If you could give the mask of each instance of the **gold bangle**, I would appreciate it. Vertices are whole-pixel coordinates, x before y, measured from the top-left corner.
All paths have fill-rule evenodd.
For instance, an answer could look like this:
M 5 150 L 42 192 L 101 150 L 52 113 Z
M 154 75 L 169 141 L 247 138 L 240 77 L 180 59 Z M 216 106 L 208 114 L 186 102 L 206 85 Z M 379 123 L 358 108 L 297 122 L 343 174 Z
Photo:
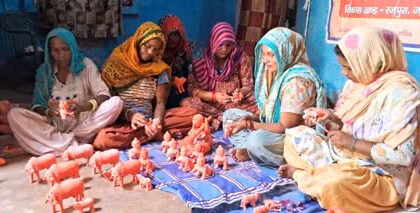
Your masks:
M 98 103 L 97 103 L 96 99 L 90 99 L 88 102 L 92 104 L 92 107 L 91 112 L 96 111 L 98 107 Z

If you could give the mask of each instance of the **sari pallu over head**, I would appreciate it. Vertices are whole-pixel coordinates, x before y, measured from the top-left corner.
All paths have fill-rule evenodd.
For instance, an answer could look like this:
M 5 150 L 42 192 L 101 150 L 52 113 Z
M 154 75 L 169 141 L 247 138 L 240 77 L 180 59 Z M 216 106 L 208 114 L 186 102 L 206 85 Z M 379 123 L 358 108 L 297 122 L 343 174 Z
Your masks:
M 216 81 L 225 81 L 229 79 L 236 68 L 240 62 L 241 57 L 243 52 L 240 47 L 236 46 L 235 33 L 233 29 L 229 23 L 223 22 L 219 22 L 212 28 L 210 41 L 208 46 L 205 51 L 204 56 L 200 59 L 193 61 L 194 75 L 198 83 L 202 89 L 210 91 L 214 90 L 216 85 Z M 218 74 L 217 69 L 220 69 L 217 64 L 215 57 L 215 53 L 217 48 L 229 42 L 233 43 L 234 47 L 232 51 L 228 57 L 224 67 L 221 73 L 222 74 Z
M 165 48 L 166 42 L 165 36 L 160 27 L 152 22 L 145 22 L 138 28 L 133 36 L 129 38 L 119 46 L 115 48 L 104 64 L 102 70 L 102 78 L 109 87 L 123 87 L 141 78 L 159 75 L 164 71 L 170 72 L 169 66 L 161 60 Z M 152 62 L 145 63 L 141 63 L 139 58 L 138 51 L 141 45 L 155 38 L 159 39 L 163 44 L 162 48 L 159 50 L 159 54 L 154 58 Z
M 342 130 L 349 133 L 355 132 L 357 127 L 354 122 L 368 122 L 374 120 L 379 112 L 388 116 L 387 125 L 391 128 L 382 128 L 380 132 L 367 139 L 372 142 L 384 143 L 394 148 L 408 140 L 411 136 L 416 135 L 416 140 L 417 152 L 419 152 L 419 130 L 418 126 L 420 119 L 420 90 L 418 84 L 414 78 L 407 73 L 407 64 L 401 42 L 396 34 L 388 30 L 384 30 L 370 27 L 357 27 L 350 31 L 340 40 L 338 44 L 358 82 L 347 81 L 345 86 L 336 106 L 336 114 L 344 123 Z M 414 169 L 402 205 L 405 207 L 409 205 L 420 207 L 420 187 L 418 171 Z M 375 109 L 375 114 L 369 109 L 373 101 L 378 99 L 383 103 Z M 392 111 L 392 109 L 396 110 L 399 112 Z M 383 94 L 392 94 L 385 96 Z M 417 113 L 417 117 L 413 116 Z
M 283 92 L 284 87 L 288 81 L 295 77 L 299 77 L 310 80 L 313 82 L 317 90 L 316 107 L 326 107 L 326 98 L 322 83 L 314 70 L 310 67 L 306 52 L 303 38 L 297 33 L 285 28 L 279 27 L 271 30 L 264 35 L 258 42 L 255 48 L 255 67 L 254 71 L 255 79 L 255 95 L 258 106 L 261 112 L 260 119 L 263 122 L 272 123 L 276 123 L 280 121 L 281 96 Z M 261 49 L 262 45 L 267 46 L 274 54 L 277 61 L 278 69 L 276 74 L 272 80 L 272 86 L 268 85 L 268 81 L 265 75 L 266 70 L 262 59 Z M 270 88 L 269 92 L 267 88 Z
M 338 44 L 346 59 L 357 82 L 347 81 L 338 101 L 336 107 L 336 115 L 344 122 L 343 131 L 353 133 L 353 124 L 361 117 L 365 118 L 375 119 L 376 114 L 370 114 L 368 110 L 373 101 L 384 96 L 381 94 L 391 94 L 390 97 L 382 97 L 398 99 L 398 106 L 393 106 L 389 106 L 390 101 L 383 100 L 384 104 L 376 111 L 381 112 L 391 110 L 395 107 L 398 107 L 402 112 L 398 115 L 389 115 L 392 128 L 387 133 L 383 133 L 377 136 L 378 138 L 373 139 L 374 142 L 383 142 L 395 148 L 400 144 L 406 141 L 413 133 L 417 127 L 408 124 L 411 118 L 416 111 L 417 107 L 420 103 L 420 97 L 418 85 L 415 79 L 405 71 L 407 66 L 401 42 L 396 34 L 390 31 L 369 27 L 357 27 L 352 30 L 341 39 Z M 405 93 L 403 97 L 392 96 L 394 90 Z
M 166 15 L 159 21 L 159 25 L 161 28 L 167 39 L 168 39 L 170 34 L 173 32 L 179 32 L 180 35 L 182 39 L 182 47 L 181 49 L 185 52 L 185 56 L 183 57 L 187 58 L 191 56 L 192 50 L 192 45 L 188 41 L 185 34 L 185 30 L 183 25 L 181 21 L 177 16 L 173 15 Z
M 48 33 L 45 43 L 44 54 L 44 62 L 37 70 L 35 87 L 33 100 L 31 104 L 33 108 L 37 106 L 41 106 L 45 108 L 49 108 L 48 101 L 51 95 L 52 89 L 55 83 L 54 73 L 53 69 L 54 63 L 50 55 L 50 39 L 56 37 L 62 39 L 68 46 L 71 52 L 70 71 L 75 75 L 77 75 L 84 70 L 83 60 L 85 56 L 79 49 L 77 42 L 74 36 L 71 32 L 66 29 L 62 28 L 55 28 Z

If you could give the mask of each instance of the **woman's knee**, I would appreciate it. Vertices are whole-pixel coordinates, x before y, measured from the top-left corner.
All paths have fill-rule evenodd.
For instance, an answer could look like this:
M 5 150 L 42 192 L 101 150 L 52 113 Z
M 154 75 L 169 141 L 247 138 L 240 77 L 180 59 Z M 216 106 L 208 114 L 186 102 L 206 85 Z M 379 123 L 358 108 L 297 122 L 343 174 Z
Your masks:
M 232 108 L 231 109 L 227 109 L 223 114 L 223 121 L 224 123 L 228 120 L 236 121 L 242 118 L 244 116 L 252 114 L 248 112 L 240 109 Z
M 10 124 L 14 124 L 18 122 L 19 120 L 22 121 L 22 117 L 23 119 L 25 113 L 27 110 L 28 109 L 20 108 L 13 108 L 8 112 L 7 117 L 7 119 L 9 123 Z

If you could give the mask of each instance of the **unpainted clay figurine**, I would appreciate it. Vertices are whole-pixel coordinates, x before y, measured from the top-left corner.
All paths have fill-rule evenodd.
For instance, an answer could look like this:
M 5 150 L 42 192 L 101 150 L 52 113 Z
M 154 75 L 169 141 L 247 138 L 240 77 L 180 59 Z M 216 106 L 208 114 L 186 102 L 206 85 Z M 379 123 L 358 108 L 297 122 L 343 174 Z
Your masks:
M 141 175 L 137 175 L 137 179 L 138 177 L 140 187 L 146 191 L 149 191 L 153 189 L 153 187 L 152 182 L 150 178 L 144 177 Z
M 37 177 L 38 182 L 40 182 L 43 180 L 40 176 L 39 172 L 44 169 L 47 169 L 52 165 L 56 163 L 56 158 L 54 154 L 50 153 L 48 154 L 46 154 L 39 157 L 31 157 L 25 166 L 24 171 L 28 173 L 30 176 L 30 181 L 31 183 L 35 181 L 34 180 L 33 175 L 35 174 Z
M 125 162 L 120 162 L 115 165 L 112 169 L 111 176 L 112 177 L 114 186 L 117 186 L 117 182 L 119 179 L 121 183 L 121 187 L 124 187 L 124 177 L 127 175 L 133 175 L 133 182 L 137 184 L 138 184 L 139 180 L 137 178 L 136 174 L 140 173 L 140 162 L 137 160 L 129 160 Z
M 139 160 L 141 164 L 141 170 L 142 172 L 145 168 L 146 164 L 149 160 L 149 154 L 147 149 L 142 149 L 141 151 Z
M 164 139 L 161 144 L 162 150 L 162 152 L 166 154 L 171 142 L 172 138 L 172 137 L 168 131 L 164 134 L 163 139 L 164 137 Z
M 209 177 L 213 175 L 214 173 L 213 169 L 209 166 L 205 164 L 205 160 L 204 155 L 202 155 L 197 158 L 197 161 L 192 171 L 190 171 L 196 175 L 196 176 L 200 176 L 201 174 L 201 179 L 204 179 Z
M 82 178 L 78 178 L 76 179 L 69 179 L 64 181 L 60 183 L 55 184 L 49 191 L 47 194 L 46 199 L 46 203 L 50 203 L 52 208 L 52 212 L 55 213 L 56 211 L 55 205 L 56 207 L 57 203 L 60 207 L 61 212 L 64 213 L 63 202 L 64 199 L 72 197 L 76 199 L 76 201 L 81 201 L 84 197 L 84 183 Z
M 131 144 L 132 148 L 129 150 L 128 154 L 130 159 L 139 159 L 140 155 L 140 153 L 142 150 L 140 140 L 138 138 L 134 138 Z
M 57 183 L 60 183 L 61 180 L 72 177 L 76 178 L 80 177 L 79 170 L 79 165 L 76 161 L 72 160 L 73 161 L 68 161 L 57 164 L 53 164 L 47 171 L 44 179 L 52 186 Z
M 178 157 L 179 153 L 178 146 L 177 147 L 177 143 L 173 138 L 171 141 L 170 147 L 167 152 L 168 157 L 167 161 L 168 160 L 176 159 Z
M 145 175 L 148 176 L 149 176 L 151 172 L 155 170 L 155 166 L 156 167 L 154 163 L 149 159 L 145 164 Z
M 215 153 L 214 160 L 215 168 L 219 168 L 217 167 L 222 166 L 223 170 L 227 171 L 228 169 L 228 163 L 227 158 L 224 151 L 223 147 L 220 144 L 219 146 L 216 150 L 216 155 Z
M 65 160 L 73 160 L 81 158 L 85 158 L 88 161 L 91 156 L 93 155 L 94 149 L 92 145 L 90 144 L 82 144 L 84 145 L 75 146 L 71 146 L 62 154 L 62 158 Z
M 262 206 L 258 206 L 254 208 L 254 213 L 269 213 L 270 209 L 269 207 L 265 205 L 260 205 Z
M 94 205 L 94 200 L 91 198 L 86 198 L 81 201 L 76 202 L 73 204 L 72 205 L 75 210 L 79 213 L 83 213 L 84 212 L 83 209 L 88 208 L 89 208 L 90 213 L 94 213 L 95 212 Z
M 186 146 L 182 146 L 184 147 L 181 147 L 179 156 L 177 158 L 175 161 L 175 162 L 180 164 L 179 168 L 181 168 L 182 162 L 184 162 L 188 157 L 186 151 L 187 151 L 187 147 Z
M 253 208 L 254 207 L 256 206 L 256 202 L 257 202 L 261 195 L 262 194 L 258 192 L 256 193 L 251 194 L 247 195 L 244 195 L 242 198 L 241 203 L 241 207 L 244 209 L 246 209 L 246 206 L 249 204 L 251 204 Z
M 72 105 L 76 102 L 71 100 L 69 101 L 64 100 L 59 102 L 59 112 L 61 119 L 73 118 L 74 116 L 74 112 L 71 108 Z
M 114 165 L 118 163 L 119 161 L 119 151 L 116 149 L 109 149 L 111 150 L 102 151 L 104 152 L 96 151 L 94 154 L 90 159 L 88 164 L 89 164 L 90 167 L 93 168 L 93 174 L 97 174 L 98 172 L 96 171 L 99 171 L 99 174 L 102 174 L 102 165 L 109 164 Z
M 203 125 L 205 120 L 204 116 L 200 114 L 197 114 L 193 116 L 192 123 L 192 127 L 185 138 L 179 141 L 180 146 L 185 146 L 191 144 L 193 144 L 195 139 L 200 133 L 204 131 L 204 127 L 206 127 Z

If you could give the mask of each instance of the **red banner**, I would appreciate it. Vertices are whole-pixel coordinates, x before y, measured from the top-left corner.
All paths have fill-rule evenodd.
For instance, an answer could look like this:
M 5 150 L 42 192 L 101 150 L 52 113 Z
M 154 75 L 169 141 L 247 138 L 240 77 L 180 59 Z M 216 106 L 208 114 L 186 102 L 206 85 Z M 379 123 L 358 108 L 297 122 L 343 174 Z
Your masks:
M 420 0 L 330 0 L 330 11 L 327 29 L 327 41 L 331 42 L 335 42 L 355 26 L 366 25 L 387 29 L 396 32 L 402 41 L 406 50 L 420 52 Z
M 370 1 L 362 0 L 341 0 L 340 7 L 340 13 L 339 11 L 341 17 L 364 18 L 387 18 L 410 19 L 416 19 L 420 18 L 420 0 L 402 0 L 398 1 L 386 0 L 368 0 Z

